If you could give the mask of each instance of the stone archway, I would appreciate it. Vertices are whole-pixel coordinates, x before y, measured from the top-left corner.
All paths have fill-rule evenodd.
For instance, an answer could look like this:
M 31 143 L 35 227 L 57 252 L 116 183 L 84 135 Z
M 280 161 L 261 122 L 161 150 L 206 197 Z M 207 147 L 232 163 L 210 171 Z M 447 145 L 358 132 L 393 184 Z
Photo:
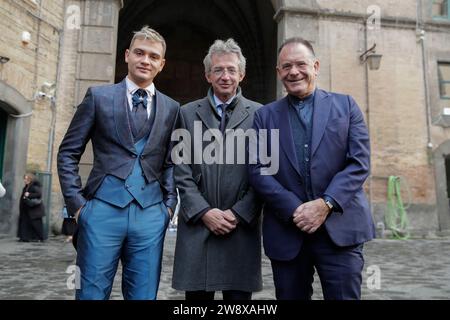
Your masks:
M 19 198 L 23 184 L 22 177 L 26 169 L 27 152 L 30 126 L 30 117 L 32 110 L 32 103 L 19 93 L 19 92 L 2 81 L 0 81 L 0 108 L 4 114 L 7 114 L 4 144 L 2 182 L 7 190 L 7 193 L 4 198 L 0 199 L 0 233 L 8 233 L 12 234 L 15 230 L 17 219 Z
M 215 39 L 226 39 L 232 37 L 239 43 L 247 60 L 247 73 L 242 85 L 244 95 L 251 99 L 264 103 L 274 100 L 276 96 L 276 76 L 275 72 L 277 37 L 277 26 L 273 18 L 275 12 L 271 1 L 251 0 L 207 0 L 186 1 L 181 0 L 153 1 L 155 0 L 133 1 L 125 0 L 119 18 L 116 72 L 116 83 L 124 78 L 127 72 L 127 67 L 124 61 L 124 53 L 130 42 L 133 31 L 139 30 L 142 26 L 146 24 L 155 29 L 165 37 L 168 48 L 166 56 L 166 69 L 154 80 L 158 88 L 181 103 L 185 103 L 205 96 L 208 85 L 204 77 L 203 59 L 209 47 Z

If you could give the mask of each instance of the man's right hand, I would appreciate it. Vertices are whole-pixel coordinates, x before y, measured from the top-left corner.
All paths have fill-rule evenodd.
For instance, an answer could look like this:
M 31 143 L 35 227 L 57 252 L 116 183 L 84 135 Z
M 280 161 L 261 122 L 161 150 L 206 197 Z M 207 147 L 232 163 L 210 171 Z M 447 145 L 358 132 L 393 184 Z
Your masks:
M 224 235 L 229 233 L 236 228 L 236 223 L 232 223 L 226 219 L 223 211 L 217 208 L 213 208 L 203 215 L 201 219 L 208 229 L 216 235 Z

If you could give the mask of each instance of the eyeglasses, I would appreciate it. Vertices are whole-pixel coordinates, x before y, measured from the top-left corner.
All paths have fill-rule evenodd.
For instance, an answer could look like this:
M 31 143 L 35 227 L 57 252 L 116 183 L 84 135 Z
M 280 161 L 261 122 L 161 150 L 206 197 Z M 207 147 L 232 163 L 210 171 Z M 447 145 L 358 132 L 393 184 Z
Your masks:
M 238 70 L 232 67 L 230 68 L 213 68 L 211 72 L 216 76 L 219 77 L 223 76 L 225 73 L 226 72 L 231 76 L 235 76 L 238 72 Z

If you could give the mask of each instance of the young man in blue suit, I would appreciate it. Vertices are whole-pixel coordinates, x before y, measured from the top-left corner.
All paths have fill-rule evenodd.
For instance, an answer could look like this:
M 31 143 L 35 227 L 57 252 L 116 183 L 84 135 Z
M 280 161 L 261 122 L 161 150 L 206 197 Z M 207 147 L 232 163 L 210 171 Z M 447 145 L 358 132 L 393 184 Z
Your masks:
M 58 158 L 58 170 L 61 187 L 69 214 L 74 216 L 78 224 L 77 259 L 81 286 L 76 290 L 76 299 L 109 299 L 119 259 L 123 265 L 122 288 L 124 299 L 156 299 L 160 275 L 163 244 L 165 231 L 177 201 L 173 177 L 173 165 L 170 159 L 171 144 L 170 137 L 176 125 L 180 105 L 154 88 L 153 79 L 164 68 L 166 44 L 162 36 L 153 29 L 144 27 L 134 35 L 129 48 L 125 53 L 125 60 L 128 65 L 128 76 L 118 84 L 89 88 L 83 101 L 78 107 L 59 149 Z M 90 139 L 93 147 L 94 163 L 86 185 L 82 188 L 78 168 L 79 161 Z
M 279 130 L 279 150 L 271 149 L 272 144 L 267 146 L 271 153 L 279 153 L 279 171 L 272 175 L 261 174 L 265 166 L 259 159 L 249 166 L 250 185 L 266 200 L 264 212 L 263 231 L 265 253 L 271 260 L 277 299 L 311 299 L 314 266 L 318 272 L 325 299 L 360 299 L 363 265 L 363 243 L 374 238 L 374 225 L 362 185 L 369 174 L 370 161 L 369 136 L 361 111 L 351 96 L 323 91 L 315 86 L 320 64 L 310 43 L 302 38 L 289 38 L 280 46 L 277 67 L 278 75 L 288 93 L 286 97 L 262 107 L 255 114 L 254 127 L 257 132 L 265 128 L 270 135 L 272 130 Z

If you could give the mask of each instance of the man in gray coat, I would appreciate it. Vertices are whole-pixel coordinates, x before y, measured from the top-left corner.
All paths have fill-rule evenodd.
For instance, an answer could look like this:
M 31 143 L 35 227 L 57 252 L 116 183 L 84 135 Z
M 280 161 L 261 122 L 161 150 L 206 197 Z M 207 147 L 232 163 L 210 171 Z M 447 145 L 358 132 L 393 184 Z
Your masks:
M 205 76 L 211 86 L 205 98 L 189 103 L 181 108 L 180 117 L 184 148 L 182 157 L 184 161 L 174 161 L 177 165 L 174 171 L 176 185 L 179 191 L 181 202 L 176 245 L 172 287 L 176 289 L 186 291 L 186 300 L 213 300 L 215 291 L 222 291 L 224 300 L 250 300 L 253 292 L 262 290 L 261 267 L 261 243 L 260 220 L 261 205 L 248 182 L 245 161 L 246 146 L 242 139 L 246 130 L 251 128 L 254 114 L 260 105 L 243 97 L 239 85 L 245 75 L 245 58 L 236 42 L 232 38 L 225 41 L 215 40 L 204 60 Z M 193 137 L 189 144 L 183 139 Z M 171 157 L 179 148 L 175 147 Z

